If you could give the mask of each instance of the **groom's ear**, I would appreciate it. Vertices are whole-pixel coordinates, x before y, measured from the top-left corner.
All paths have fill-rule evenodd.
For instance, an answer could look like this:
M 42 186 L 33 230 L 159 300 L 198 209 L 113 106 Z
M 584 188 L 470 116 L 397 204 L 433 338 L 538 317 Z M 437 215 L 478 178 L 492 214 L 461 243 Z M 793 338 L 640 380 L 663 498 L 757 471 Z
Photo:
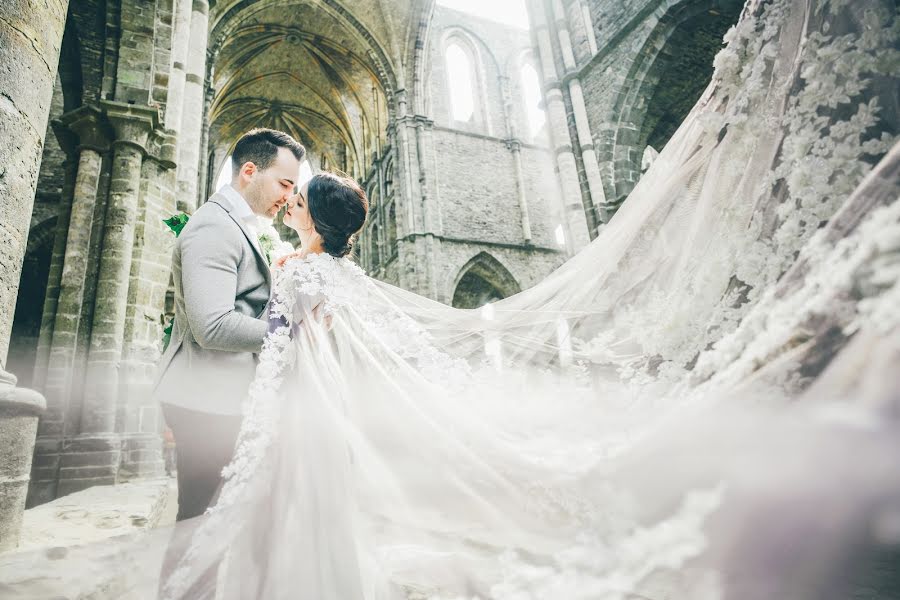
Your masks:
M 239 175 L 244 176 L 251 178 L 255 174 L 257 170 L 257 166 L 252 161 L 247 161 L 240 166 Z

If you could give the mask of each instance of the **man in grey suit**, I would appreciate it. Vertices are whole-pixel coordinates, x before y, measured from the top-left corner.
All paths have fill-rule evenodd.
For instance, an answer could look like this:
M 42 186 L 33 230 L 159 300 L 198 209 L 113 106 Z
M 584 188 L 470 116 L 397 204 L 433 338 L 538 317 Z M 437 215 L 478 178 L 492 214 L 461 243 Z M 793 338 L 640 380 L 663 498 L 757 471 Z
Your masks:
M 233 179 L 195 212 L 177 239 L 173 257 L 173 274 L 175 290 L 175 313 L 170 345 L 161 357 L 154 397 L 162 404 L 164 416 L 175 437 L 178 480 L 178 521 L 201 515 L 212 502 L 222 481 L 220 472 L 231 460 L 241 421 L 241 405 L 255 373 L 256 355 L 260 352 L 267 329 L 265 310 L 270 295 L 271 274 L 254 228 L 257 216 L 273 218 L 292 196 L 306 149 L 288 134 L 268 129 L 254 129 L 240 138 L 232 152 Z

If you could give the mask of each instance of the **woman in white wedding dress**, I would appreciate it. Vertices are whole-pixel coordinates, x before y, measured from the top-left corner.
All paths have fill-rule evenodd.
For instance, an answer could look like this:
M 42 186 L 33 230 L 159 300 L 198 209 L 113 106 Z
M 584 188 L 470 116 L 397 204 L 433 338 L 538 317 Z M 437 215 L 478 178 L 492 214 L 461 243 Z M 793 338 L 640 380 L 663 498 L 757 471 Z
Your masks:
M 456 310 L 369 278 L 347 255 L 368 207 L 356 183 L 331 174 L 317 174 L 292 202 L 284 221 L 301 235 L 301 250 L 278 265 L 270 309 L 270 329 L 247 400 L 241 436 L 218 503 L 204 516 L 180 525 L 174 542 L 184 547 L 184 559 L 157 581 L 168 530 L 93 546 L 0 559 L 0 593 L 13 597 L 155 597 L 159 585 L 165 598 L 454 599 L 538 600 L 881 598 L 899 590 L 897 566 L 885 568 L 900 546 L 900 444 L 895 373 L 900 361 L 900 228 L 897 70 L 899 21 L 892 1 L 751 0 L 725 41 L 711 85 L 598 239 L 534 288 L 480 310 Z

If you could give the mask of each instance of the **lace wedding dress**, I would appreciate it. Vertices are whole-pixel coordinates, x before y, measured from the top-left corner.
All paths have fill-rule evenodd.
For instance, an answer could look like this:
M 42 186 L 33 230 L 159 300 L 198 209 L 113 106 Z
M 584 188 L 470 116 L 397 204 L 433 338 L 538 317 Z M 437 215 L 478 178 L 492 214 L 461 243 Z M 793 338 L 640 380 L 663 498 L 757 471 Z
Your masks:
M 621 208 L 594 242 L 532 289 L 477 310 L 456 310 L 372 279 L 351 261 L 318 254 L 290 261 L 275 275 L 269 332 L 248 398 L 236 454 L 218 502 L 207 514 L 171 530 L 89 546 L 0 558 L 0 592 L 11 597 L 146 597 L 221 598 L 578 600 L 885 597 L 898 572 L 878 566 L 900 546 L 900 493 L 896 377 L 900 356 L 900 160 L 897 71 L 900 24 L 894 3 L 876 0 L 751 0 L 726 38 L 710 86 Z M 184 552 L 179 564 L 159 578 L 162 555 L 174 546 Z

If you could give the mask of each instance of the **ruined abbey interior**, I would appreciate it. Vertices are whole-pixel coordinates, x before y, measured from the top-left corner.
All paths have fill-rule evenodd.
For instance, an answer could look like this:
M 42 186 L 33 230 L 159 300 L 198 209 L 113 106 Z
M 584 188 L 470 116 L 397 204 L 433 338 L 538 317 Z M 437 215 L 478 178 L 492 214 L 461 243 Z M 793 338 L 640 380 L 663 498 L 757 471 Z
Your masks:
M 0 360 L 4 390 L 42 407 L 31 468 L 4 480 L 5 492 L 34 506 L 80 489 L 163 473 L 162 418 L 147 394 L 172 308 L 170 256 L 175 238 L 161 220 L 179 211 L 192 212 L 215 191 L 238 135 L 258 125 L 287 131 L 307 146 L 309 170 L 339 169 L 362 181 L 374 208 L 358 244 L 357 260 L 372 276 L 458 307 L 473 308 L 532 286 L 598 234 L 706 88 L 724 34 L 738 19 L 742 3 L 736 0 L 523 0 L 529 27 L 486 19 L 431 0 L 56 0 L 36 4 L 15 0 L 0 6 L 0 132 L 4 141 L 0 163 L 0 257 Z

